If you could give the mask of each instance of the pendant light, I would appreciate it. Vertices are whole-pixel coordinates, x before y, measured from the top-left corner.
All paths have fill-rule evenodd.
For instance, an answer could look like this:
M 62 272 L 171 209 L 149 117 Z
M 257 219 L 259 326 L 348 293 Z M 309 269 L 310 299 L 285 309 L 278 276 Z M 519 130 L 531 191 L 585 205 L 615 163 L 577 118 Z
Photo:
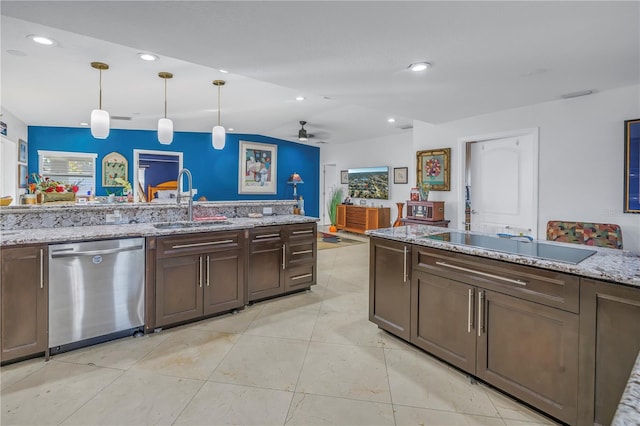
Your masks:
M 212 84 L 218 87 L 218 122 L 217 126 L 213 127 L 212 134 L 212 144 L 213 148 L 219 150 L 223 149 L 225 145 L 226 135 L 224 127 L 220 123 L 220 87 L 226 84 L 224 80 L 214 80 Z
M 299 130 L 298 137 L 299 141 L 308 141 L 308 134 L 304 127 L 307 123 L 306 121 L 300 121 L 301 129 Z
M 99 109 L 96 109 L 91 112 L 91 133 L 94 138 L 101 139 L 105 139 L 109 136 L 110 118 L 109 113 L 102 109 L 102 71 L 110 68 L 107 64 L 99 62 L 92 62 L 91 65 L 94 69 L 98 69 L 100 73 L 99 86 Z
M 159 72 L 158 76 L 164 80 L 164 118 L 160 118 L 158 122 L 158 139 L 160 143 L 164 145 L 168 145 L 172 143 L 173 137 L 173 121 L 167 118 L 167 79 L 173 78 L 173 74 L 168 72 Z

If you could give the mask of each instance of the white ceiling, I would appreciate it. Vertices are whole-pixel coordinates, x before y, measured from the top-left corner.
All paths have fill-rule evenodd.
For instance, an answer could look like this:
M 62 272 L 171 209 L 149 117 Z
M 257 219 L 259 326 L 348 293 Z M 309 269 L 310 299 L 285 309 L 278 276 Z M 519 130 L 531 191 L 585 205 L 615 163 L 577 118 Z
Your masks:
M 221 90 L 222 124 L 238 133 L 255 133 L 295 141 L 300 120 L 308 121 L 307 130 L 328 143 L 337 144 L 405 132 L 414 119 L 434 124 L 556 99 L 563 94 L 587 89 L 601 91 L 640 83 L 640 2 L 579 2 L 387 1 L 254 1 L 1 1 L 1 60 L 2 106 L 30 125 L 78 127 L 98 104 L 98 72 L 88 65 L 93 61 L 107 62 L 111 68 L 103 73 L 103 107 L 114 116 L 133 117 L 130 121 L 112 120 L 112 128 L 154 129 L 163 112 L 163 82 L 156 74 L 161 71 L 173 72 L 174 78 L 168 82 L 168 117 L 173 119 L 176 131 L 210 131 L 217 119 L 217 89 L 210 83 L 215 79 L 228 80 Z M 30 34 L 46 35 L 59 41 L 54 47 L 38 46 L 25 37 Z M 434 66 L 422 74 L 406 70 L 409 63 L 427 60 Z M 158 54 L 161 60 L 150 64 L 135 57 L 142 51 Z M 23 52 L 25 56 L 10 55 L 10 50 Z M 307 98 L 302 102 L 293 100 L 298 94 Z M 388 116 L 398 119 L 394 124 L 387 123 Z

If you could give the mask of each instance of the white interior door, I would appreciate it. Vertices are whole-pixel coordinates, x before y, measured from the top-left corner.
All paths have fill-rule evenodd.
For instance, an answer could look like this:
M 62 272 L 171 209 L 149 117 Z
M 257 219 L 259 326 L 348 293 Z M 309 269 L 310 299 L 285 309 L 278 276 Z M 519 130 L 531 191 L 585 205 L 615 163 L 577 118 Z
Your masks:
M 12 205 L 18 205 L 18 174 L 18 166 L 17 162 L 18 156 L 16 143 L 4 137 L 0 137 L 0 163 L 1 165 L 0 196 L 12 196 L 13 200 Z
M 471 195 L 471 230 L 486 233 L 503 233 L 529 235 L 536 237 L 537 209 L 537 154 L 534 137 L 530 134 L 471 143 L 470 179 Z
M 322 177 L 322 190 L 321 205 L 322 219 L 321 223 L 324 225 L 330 225 L 330 223 L 327 206 L 329 199 L 330 194 L 333 188 L 338 185 L 337 167 L 336 164 L 323 164 Z

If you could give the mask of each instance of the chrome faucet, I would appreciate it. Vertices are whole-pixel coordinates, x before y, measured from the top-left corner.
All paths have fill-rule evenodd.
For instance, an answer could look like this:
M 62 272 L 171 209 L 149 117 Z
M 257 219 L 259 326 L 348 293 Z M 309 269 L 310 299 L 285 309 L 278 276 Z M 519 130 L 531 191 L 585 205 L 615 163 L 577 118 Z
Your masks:
M 177 200 L 177 204 L 180 205 L 181 199 L 182 186 L 180 182 L 180 179 L 183 174 L 186 174 L 188 182 L 189 199 L 188 202 L 188 220 L 191 221 L 193 220 L 193 199 L 192 178 L 192 174 L 188 169 L 184 168 L 179 171 L 177 178 L 178 185 Z

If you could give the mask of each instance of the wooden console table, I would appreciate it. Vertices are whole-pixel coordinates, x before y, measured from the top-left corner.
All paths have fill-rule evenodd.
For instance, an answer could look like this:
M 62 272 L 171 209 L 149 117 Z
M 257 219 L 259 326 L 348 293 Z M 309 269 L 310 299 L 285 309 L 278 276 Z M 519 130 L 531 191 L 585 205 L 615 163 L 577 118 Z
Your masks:
M 390 208 L 386 207 L 372 207 L 352 205 L 337 205 L 336 226 L 339 230 L 345 230 L 350 232 L 361 233 L 371 229 L 386 228 L 390 227 Z

